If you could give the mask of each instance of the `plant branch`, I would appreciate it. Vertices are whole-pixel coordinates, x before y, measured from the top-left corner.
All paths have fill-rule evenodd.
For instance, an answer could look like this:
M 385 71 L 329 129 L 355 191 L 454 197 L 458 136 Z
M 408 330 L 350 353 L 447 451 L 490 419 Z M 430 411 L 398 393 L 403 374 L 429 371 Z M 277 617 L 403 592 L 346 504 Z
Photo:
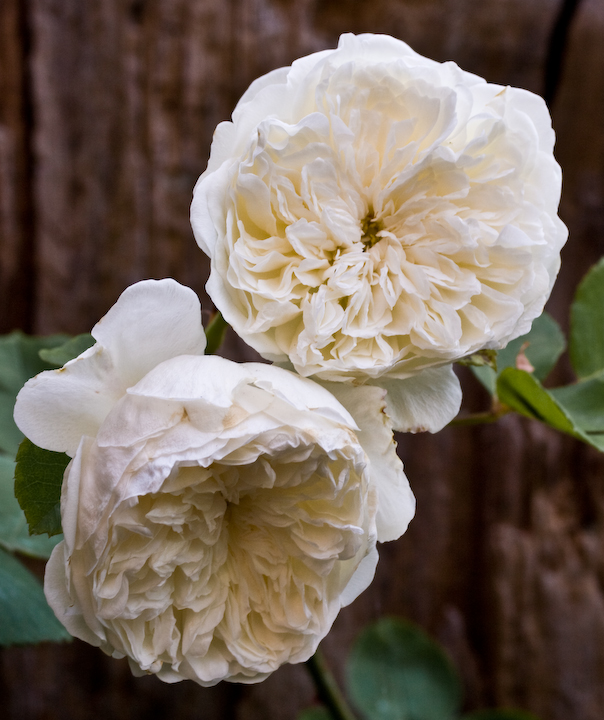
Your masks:
M 205 351 L 205 355 L 211 355 L 217 352 L 224 339 L 225 334 L 228 327 L 228 323 L 224 319 L 218 310 L 212 317 L 205 330 L 207 345 Z
M 332 674 L 328 668 L 321 652 L 318 650 L 305 664 L 316 686 L 318 697 L 328 709 L 334 720 L 357 720 L 350 709 Z
M 447 427 L 455 427 L 470 426 L 482 424 L 490 424 L 495 422 L 505 415 L 511 413 L 512 409 L 505 405 L 497 403 L 490 410 L 471 414 L 456 418 L 449 423 Z

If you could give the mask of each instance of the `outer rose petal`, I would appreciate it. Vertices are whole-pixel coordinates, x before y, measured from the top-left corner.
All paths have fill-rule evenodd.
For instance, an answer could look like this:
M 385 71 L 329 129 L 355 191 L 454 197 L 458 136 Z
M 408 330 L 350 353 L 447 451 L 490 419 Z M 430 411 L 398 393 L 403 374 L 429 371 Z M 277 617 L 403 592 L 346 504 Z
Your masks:
M 66 554 L 66 545 L 64 540 L 54 548 L 46 565 L 44 589 L 45 595 L 50 606 L 54 608 L 58 607 L 69 608 L 72 602 L 68 589 L 68 582 L 66 574 L 66 565 L 68 558 Z M 96 647 L 100 646 L 101 640 L 90 628 L 86 623 L 82 614 L 65 612 L 60 620 L 68 631 L 73 635 Z
M 165 360 L 184 354 L 202 355 L 206 345 L 205 333 L 201 321 L 201 305 L 195 292 L 172 279 L 142 281 L 131 286 L 124 291 L 117 302 L 92 330 L 92 335 L 110 354 L 123 388 L 132 386 L 150 370 Z
M 17 397 L 14 414 L 16 423 L 23 433 L 37 445 L 46 449 L 66 453 L 73 457 L 83 435 L 94 437 L 107 414 L 120 397 L 158 363 L 181 354 L 203 354 L 206 342 L 202 324 L 200 304 L 195 292 L 171 279 L 143 281 L 127 288 L 117 302 L 93 329 L 92 334 L 97 343 L 59 370 L 47 371 L 28 381 Z
M 341 595 L 341 601 L 342 607 L 346 607 L 354 601 L 371 583 L 374 577 L 379 557 L 377 549 L 374 545 L 369 552 L 362 559 Z
M 459 381 L 453 370 L 452 365 L 427 369 L 412 377 L 404 379 L 383 378 L 375 384 L 387 391 L 387 412 L 395 430 L 414 433 L 427 431 L 435 433 L 441 430 L 459 413 L 462 397 L 462 393 Z
M 242 400 L 236 393 L 241 384 L 245 384 L 266 390 L 297 410 L 312 410 L 336 422 L 354 427 L 354 420 L 338 398 L 315 382 L 298 376 L 286 369 L 260 363 L 234 363 L 218 356 L 197 357 L 181 356 L 153 369 L 136 385 L 128 390 L 129 394 L 162 398 L 178 398 L 182 400 L 203 398 L 217 407 L 229 407 L 233 402 Z
M 395 540 L 405 532 L 415 512 L 415 499 L 403 469 L 403 464 L 396 452 L 396 445 L 392 436 L 392 425 L 386 411 L 386 393 L 382 388 L 367 386 L 355 387 L 346 383 L 332 383 L 326 382 L 322 385 L 327 388 L 351 414 L 360 429 L 357 435 L 362 446 L 370 459 L 376 481 L 378 496 L 378 511 L 376 519 L 378 538 L 380 542 Z

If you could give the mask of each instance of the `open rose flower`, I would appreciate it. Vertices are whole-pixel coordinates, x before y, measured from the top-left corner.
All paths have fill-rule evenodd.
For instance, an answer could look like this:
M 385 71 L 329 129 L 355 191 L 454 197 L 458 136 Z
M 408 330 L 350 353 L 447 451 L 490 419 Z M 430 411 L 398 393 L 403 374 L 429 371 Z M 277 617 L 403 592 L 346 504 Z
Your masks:
M 268 360 L 292 364 L 298 373 L 331 381 L 389 383 L 389 411 L 399 429 L 440 429 L 434 418 L 411 418 L 402 401 L 415 384 L 409 382 L 390 397 L 397 379 L 408 378 L 427 368 L 435 368 L 421 383 L 449 397 L 450 418 L 460 397 L 451 370 L 440 367 L 483 348 L 499 348 L 527 331 L 549 297 L 567 230 L 557 216 L 562 174 L 553 156 L 554 135 L 545 102 L 528 91 L 488 83 L 450 63 L 441 64 L 419 56 L 404 43 L 387 36 L 343 35 L 337 49 L 313 54 L 255 80 L 239 102 L 230 121 L 216 129 L 208 167 L 196 186 L 191 215 L 196 240 L 212 260 L 208 294 L 237 333 Z
M 401 535 L 413 514 L 414 503 L 383 414 L 383 390 L 360 387 L 373 431 L 359 430 L 345 408 L 325 389 L 286 370 L 261 364 L 237 364 L 218 357 L 202 355 L 205 346 L 199 303 L 194 293 L 171 280 L 143 282 L 129 288 L 92 332 L 98 343 L 60 370 L 45 372 L 28 382 L 18 397 L 15 414 L 18 425 L 33 442 L 49 450 L 64 451 L 73 457 L 64 478 L 61 506 L 64 540 L 56 547 L 47 566 L 45 589 L 48 601 L 63 624 L 74 635 L 117 657 L 127 656 L 135 674 L 154 673 L 169 683 L 188 678 L 207 686 L 223 680 L 257 683 L 285 662 L 300 662 L 311 656 L 341 609 L 371 583 L 377 559 L 376 538 Z M 386 508 L 378 514 L 378 499 Z

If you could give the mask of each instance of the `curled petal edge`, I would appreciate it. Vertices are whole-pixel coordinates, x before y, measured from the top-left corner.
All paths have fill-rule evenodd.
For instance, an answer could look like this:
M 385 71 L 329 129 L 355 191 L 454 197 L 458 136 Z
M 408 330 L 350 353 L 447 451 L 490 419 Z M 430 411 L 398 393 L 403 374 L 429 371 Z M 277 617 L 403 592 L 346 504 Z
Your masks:
M 171 279 L 143 281 L 127 288 L 116 303 L 91 331 L 97 343 L 60 369 L 43 372 L 28 381 L 17 397 L 14 414 L 16 425 L 35 444 L 45 449 L 65 453 L 73 457 L 83 436 L 95 436 L 107 414 L 128 388 L 135 384 L 160 362 L 182 354 L 203 355 L 206 343 L 201 318 L 201 306 L 195 292 Z
M 376 520 L 378 542 L 384 542 L 398 539 L 406 530 L 415 513 L 415 499 L 404 471 L 403 463 L 397 454 L 390 417 L 387 413 L 387 399 L 384 389 L 367 385 L 356 387 L 348 383 L 321 382 L 349 412 L 359 428 L 356 434 L 370 461 L 371 467 L 371 475 L 375 483 L 378 506 Z

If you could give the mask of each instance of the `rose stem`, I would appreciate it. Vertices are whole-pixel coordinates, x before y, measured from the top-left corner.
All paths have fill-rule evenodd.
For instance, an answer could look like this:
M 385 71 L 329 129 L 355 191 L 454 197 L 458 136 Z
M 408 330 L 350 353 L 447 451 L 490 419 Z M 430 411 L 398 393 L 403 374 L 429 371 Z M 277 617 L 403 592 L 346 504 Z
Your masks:
M 207 341 L 207 345 L 205 351 L 205 355 L 211 355 L 216 353 L 223 341 L 225 333 L 228 327 L 228 323 L 224 319 L 218 310 L 211 319 L 205 331 Z
M 464 426 L 468 426 L 493 423 L 497 421 L 506 414 L 513 412 L 513 409 L 496 401 L 493 405 L 492 409 L 488 411 L 471 414 L 456 418 L 449 423 L 446 427 Z
M 327 665 L 319 649 L 305 664 L 316 686 L 318 697 L 328 709 L 334 720 L 356 720 Z

